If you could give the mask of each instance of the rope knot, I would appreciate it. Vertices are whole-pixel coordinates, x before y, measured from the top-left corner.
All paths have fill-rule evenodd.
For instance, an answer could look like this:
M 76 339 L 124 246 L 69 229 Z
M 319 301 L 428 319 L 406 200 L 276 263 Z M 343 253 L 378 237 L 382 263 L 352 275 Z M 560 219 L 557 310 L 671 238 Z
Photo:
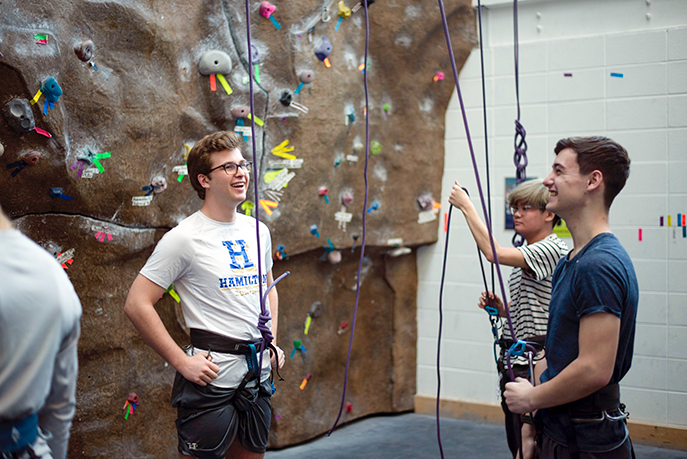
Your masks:
M 260 313 L 258 319 L 258 327 L 257 327 L 261 334 L 264 340 L 265 340 L 269 343 L 271 343 L 273 339 L 273 336 L 270 329 L 267 324 L 271 319 L 270 313 L 266 311 Z
M 526 132 L 519 120 L 515 120 L 516 130 L 514 141 L 514 146 L 515 150 L 514 157 L 514 163 L 516 167 L 516 183 L 518 184 L 526 180 L 526 167 L 528 164 L 527 153 Z

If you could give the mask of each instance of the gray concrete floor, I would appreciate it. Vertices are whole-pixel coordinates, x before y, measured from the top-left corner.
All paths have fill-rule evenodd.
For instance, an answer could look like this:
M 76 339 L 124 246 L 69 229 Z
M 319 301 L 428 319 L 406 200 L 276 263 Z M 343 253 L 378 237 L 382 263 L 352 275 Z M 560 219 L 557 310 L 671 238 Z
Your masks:
M 436 421 L 435 417 L 411 413 L 398 415 L 371 417 L 339 428 L 329 437 L 321 437 L 304 444 L 276 451 L 267 451 L 265 459 L 396 459 L 400 458 L 419 459 L 435 459 L 440 458 L 437 440 Z M 461 420 L 441 418 L 441 429 L 444 458 L 495 459 L 510 459 L 510 455 L 506 442 L 504 427 Z M 687 452 L 640 445 L 635 445 L 637 459 L 687 459 Z

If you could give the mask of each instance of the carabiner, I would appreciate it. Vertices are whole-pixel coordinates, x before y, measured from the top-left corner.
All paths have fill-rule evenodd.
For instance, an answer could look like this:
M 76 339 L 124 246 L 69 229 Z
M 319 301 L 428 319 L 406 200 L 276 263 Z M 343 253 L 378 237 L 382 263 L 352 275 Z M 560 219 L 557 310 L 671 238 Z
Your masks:
M 321 21 L 325 23 L 330 21 L 331 19 L 331 15 L 329 15 L 328 8 L 326 5 L 323 5 L 323 9 Z

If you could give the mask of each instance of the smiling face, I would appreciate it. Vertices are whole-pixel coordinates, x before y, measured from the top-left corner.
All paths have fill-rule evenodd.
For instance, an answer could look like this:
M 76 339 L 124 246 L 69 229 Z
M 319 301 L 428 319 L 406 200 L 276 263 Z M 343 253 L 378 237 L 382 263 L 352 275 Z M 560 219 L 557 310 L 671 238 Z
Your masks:
M 589 177 L 589 174 L 584 175 L 580 173 L 579 166 L 577 162 L 577 153 L 569 147 L 559 152 L 552 166 L 552 171 L 543 181 L 544 185 L 549 189 L 550 195 L 549 202 L 546 209 L 555 213 L 564 219 L 568 219 L 571 214 L 585 205 L 585 194 Z
M 230 206 L 236 207 L 246 199 L 250 175 L 244 168 L 238 167 L 235 174 L 228 174 L 221 168 L 214 170 L 207 174 L 199 174 L 198 178 L 199 182 L 206 192 L 206 200 L 209 199 L 221 201 Z M 239 149 L 234 149 L 212 153 L 210 160 L 212 170 L 228 162 L 239 164 L 245 161 Z

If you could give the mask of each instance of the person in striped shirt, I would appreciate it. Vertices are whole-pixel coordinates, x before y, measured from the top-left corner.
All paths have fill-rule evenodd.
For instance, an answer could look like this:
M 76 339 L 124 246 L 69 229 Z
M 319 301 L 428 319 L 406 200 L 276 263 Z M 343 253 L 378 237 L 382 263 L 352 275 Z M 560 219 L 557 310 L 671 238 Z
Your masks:
M 552 274 L 560 258 L 567 254 L 568 249 L 564 242 L 552 232 L 560 218 L 546 209 L 549 198 L 549 191 L 540 180 L 530 180 L 517 185 L 508 197 L 516 231 L 524 236 L 527 244 L 520 247 L 503 247 L 494 239 L 494 246 L 500 264 L 514 267 L 509 280 L 510 300 L 508 304 L 516 338 L 533 344 L 538 352 L 536 359 L 543 357 L 543 346 L 547 327 Z M 457 181 L 452 189 L 449 202 L 463 213 L 474 238 L 480 250 L 491 263 L 495 262 L 487 228 L 480 218 L 469 197 Z M 512 413 L 508 408 L 503 397 L 505 385 L 510 379 L 505 357 L 505 353 L 514 342 L 510 330 L 506 325 L 499 340 L 501 354 L 497 364 L 500 374 L 500 384 L 508 443 L 514 459 L 518 452 L 518 430 L 520 423 L 520 415 Z M 507 317 L 502 299 L 492 292 L 482 292 L 478 305 L 483 309 L 491 304 L 497 308 L 501 317 Z M 523 428 L 523 452 L 525 459 L 534 455 L 534 428 L 526 424 Z M 529 361 L 523 356 L 510 358 L 515 376 L 529 378 Z

